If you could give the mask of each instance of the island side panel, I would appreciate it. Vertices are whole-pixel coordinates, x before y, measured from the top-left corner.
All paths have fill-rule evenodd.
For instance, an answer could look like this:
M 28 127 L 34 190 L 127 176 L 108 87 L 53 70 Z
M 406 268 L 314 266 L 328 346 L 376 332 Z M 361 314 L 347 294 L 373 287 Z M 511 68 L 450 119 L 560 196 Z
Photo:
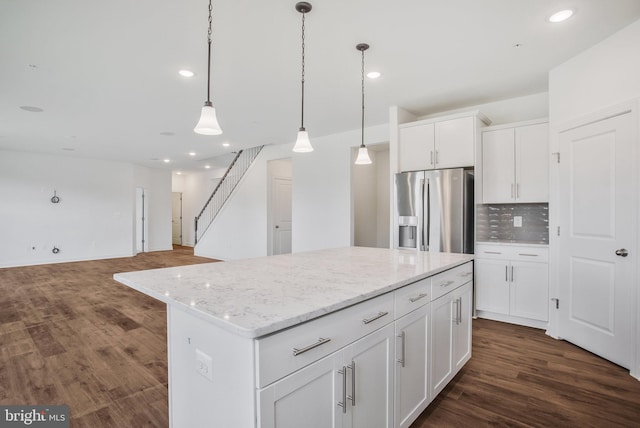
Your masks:
M 254 427 L 256 423 L 254 372 L 254 340 L 240 337 L 192 315 L 177 305 L 167 305 L 168 327 L 169 407 L 170 426 L 174 428 L 224 427 L 245 428 Z M 211 380 L 199 372 L 198 350 L 211 358 Z

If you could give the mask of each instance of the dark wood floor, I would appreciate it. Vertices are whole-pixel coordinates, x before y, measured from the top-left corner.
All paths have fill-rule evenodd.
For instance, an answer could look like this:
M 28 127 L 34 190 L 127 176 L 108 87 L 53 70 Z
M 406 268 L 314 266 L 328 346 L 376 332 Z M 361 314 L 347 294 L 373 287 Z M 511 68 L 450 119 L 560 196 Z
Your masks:
M 5 269 L 0 269 L 0 404 L 66 404 L 71 407 L 71 427 L 168 427 L 165 305 L 111 280 L 113 273 L 212 261 L 193 256 L 191 248 L 177 246 L 175 251 L 148 253 L 129 258 Z M 630 377 L 627 371 L 568 343 L 551 339 L 539 330 L 476 319 L 473 325 L 473 357 L 454 380 L 421 416 L 411 428 L 504 426 L 515 427 L 585 427 L 640 426 L 640 382 Z

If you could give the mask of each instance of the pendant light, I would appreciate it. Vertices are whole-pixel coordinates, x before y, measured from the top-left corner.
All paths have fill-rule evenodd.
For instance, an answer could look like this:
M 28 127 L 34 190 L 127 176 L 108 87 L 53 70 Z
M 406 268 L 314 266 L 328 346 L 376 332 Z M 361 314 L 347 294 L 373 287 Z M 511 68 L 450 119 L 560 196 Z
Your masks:
M 361 130 L 361 144 L 358 151 L 358 155 L 355 162 L 358 165 L 371 164 L 372 162 L 369 156 L 368 151 L 364 143 L 364 115 L 365 111 L 364 94 L 364 52 L 369 48 L 369 44 L 361 43 L 356 46 L 357 50 L 361 51 L 362 56 L 361 67 L 361 78 L 362 100 Z
M 308 134 L 304 126 L 304 95 L 305 73 L 305 16 L 312 8 L 311 4 L 307 2 L 298 2 L 295 6 L 296 10 L 302 14 L 302 62 L 301 85 L 301 125 L 298 132 L 296 142 L 293 149 L 294 152 L 310 152 L 314 150 L 310 142 Z
M 215 109 L 210 99 L 211 58 L 212 30 L 212 5 L 211 0 L 209 0 L 208 32 L 208 46 L 207 69 L 207 98 L 201 111 L 200 119 L 194 129 L 194 132 L 205 135 L 218 135 L 222 134 L 222 130 L 218 122 Z

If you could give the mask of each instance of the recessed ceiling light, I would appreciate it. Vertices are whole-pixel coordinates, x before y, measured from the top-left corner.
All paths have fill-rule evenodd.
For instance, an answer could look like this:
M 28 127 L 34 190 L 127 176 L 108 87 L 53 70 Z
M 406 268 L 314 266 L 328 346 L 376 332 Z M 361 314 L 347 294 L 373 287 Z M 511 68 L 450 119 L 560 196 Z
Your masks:
M 367 72 L 367 77 L 371 79 L 376 79 L 380 77 L 381 75 L 381 73 L 377 71 L 372 71 L 368 73 Z
M 522 44 L 518 43 L 517 43 L 512 46 L 515 48 L 521 48 L 522 46 Z
M 182 175 L 183 174 L 179 171 L 175 173 L 178 175 Z
M 205 165 L 204 167 L 205 169 L 209 169 L 212 167 L 209 165 Z
M 553 23 L 558 23 L 566 20 L 570 18 L 574 13 L 574 11 L 570 9 L 566 9 L 566 10 L 559 11 L 550 16 L 548 20 Z
M 183 70 L 179 70 L 178 72 L 181 76 L 189 78 L 194 76 L 195 74 L 193 71 L 185 69 L 181 69 Z
M 168 163 L 170 162 L 170 159 L 164 159 L 163 162 Z
M 43 112 L 43 109 L 35 106 L 20 106 L 19 108 L 25 111 L 32 112 Z
M 222 143 L 223 147 L 229 147 L 230 145 L 230 143 Z
M 189 152 L 189 154 L 188 152 L 189 156 L 194 156 L 197 154 L 194 152 Z

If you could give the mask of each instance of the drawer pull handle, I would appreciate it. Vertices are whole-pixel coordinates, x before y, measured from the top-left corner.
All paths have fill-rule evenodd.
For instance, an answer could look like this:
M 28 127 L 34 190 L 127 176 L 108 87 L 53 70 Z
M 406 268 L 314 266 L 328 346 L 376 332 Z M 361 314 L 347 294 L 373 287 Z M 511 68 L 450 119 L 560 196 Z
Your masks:
M 293 356 L 297 356 L 313 349 L 331 341 L 331 339 L 329 338 L 319 338 L 317 342 L 300 349 L 296 348 L 293 348 Z
M 495 251 L 484 251 L 484 253 L 489 254 L 502 254 L 501 252 Z
M 469 272 L 467 272 L 460 275 L 462 277 L 467 277 L 473 274 L 473 272 L 471 271 Z
M 454 283 L 454 281 L 450 280 L 451 281 L 447 281 L 441 284 L 440 283 L 440 287 L 446 287 Z
M 419 300 L 428 296 L 428 293 L 422 293 L 417 296 L 409 298 L 408 300 L 412 303 L 413 303 Z
M 520 256 L 528 256 L 537 257 L 538 255 L 539 254 L 523 253 L 519 253 Z
M 380 312 L 375 316 L 371 318 L 367 319 L 366 318 L 362 320 L 363 324 L 368 324 L 372 322 L 389 314 L 389 312 L 385 312 L 387 311 L 383 312 Z

